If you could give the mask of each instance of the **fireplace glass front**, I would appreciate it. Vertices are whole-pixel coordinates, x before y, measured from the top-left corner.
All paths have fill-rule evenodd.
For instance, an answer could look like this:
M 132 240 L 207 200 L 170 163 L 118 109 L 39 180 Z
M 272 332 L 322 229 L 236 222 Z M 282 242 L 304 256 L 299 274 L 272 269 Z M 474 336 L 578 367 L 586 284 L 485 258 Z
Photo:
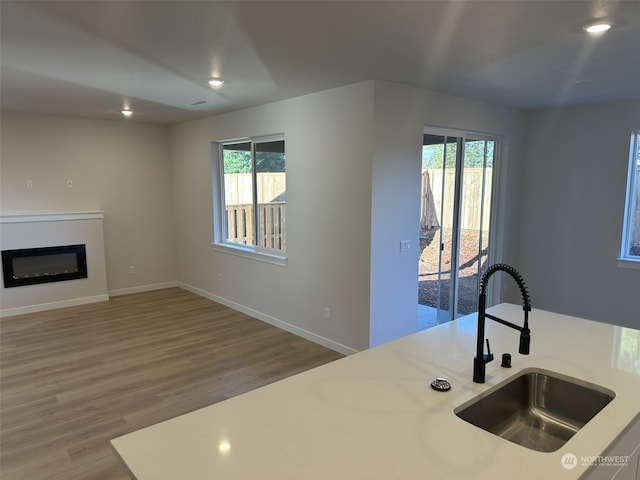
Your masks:
M 2 251 L 2 260 L 4 283 L 4 287 L 7 288 L 44 283 L 63 281 L 83 278 L 87 278 L 86 249 L 85 244 L 49 247 L 8 250 Z

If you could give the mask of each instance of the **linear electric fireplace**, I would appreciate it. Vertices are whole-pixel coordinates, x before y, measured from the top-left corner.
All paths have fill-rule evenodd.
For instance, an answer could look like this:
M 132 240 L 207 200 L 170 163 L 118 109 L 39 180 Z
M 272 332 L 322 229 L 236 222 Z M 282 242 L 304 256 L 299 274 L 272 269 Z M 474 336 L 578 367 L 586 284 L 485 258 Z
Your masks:
M 5 288 L 78 279 L 87 278 L 87 270 L 86 249 L 84 244 L 69 245 L 39 248 L 32 248 L 2 251 L 2 265 Z

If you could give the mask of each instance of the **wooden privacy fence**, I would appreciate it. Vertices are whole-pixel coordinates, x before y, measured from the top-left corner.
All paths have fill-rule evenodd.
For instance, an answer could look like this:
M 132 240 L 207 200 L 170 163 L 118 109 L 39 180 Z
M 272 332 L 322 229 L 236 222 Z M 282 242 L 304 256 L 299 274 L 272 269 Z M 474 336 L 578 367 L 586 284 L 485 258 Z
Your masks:
M 454 201 L 455 181 L 455 168 L 443 169 L 431 169 L 422 171 L 422 189 L 420 226 L 422 230 L 430 230 L 445 225 L 451 225 Z M 488 231 L 490 219 L 491 191 L 492 168 L 472 167 L 465 167 L 462 182 L 461 217 L 461 230 Z M 483 183 L 484 176 L 484 199 L 482 195 Z M 483 211 L 482 220 L 481 226 L 481 215 Z
M 286 250 L 286 202 L 271 202 L 259 204 L 258 229 L 256 240 L 257 246 L 280 250 Z M 227 237 L 228 241 L 247 244 L 253 244 L 254 236 L 253 205 L 249 204 L 226 205 Z
M 224 174 L 225 190 L 225 197 L 226 203 L 230 205 L 234 204 L 239 205 L 252 203 L 253 199 L 253 190 L 252 175 L 249 172 L 240 174 Z M 286 174 L 283 172 L 271 172 L 269 173 L 259 173 L 256 175 L 257 183 L 256 187 L 259 203 L 264 203 L 283 200 L 286 190 Z
M 251 173 L 239 174 L 224 174 L 227 232 L 227 241 L 252 245 L 255 240 L 257 246 L 279 250 L 286 250 L 286 175 L 283 171 L 256 174 L 256 189 L 258 205 L 258 231 L 254 233 L 253 190 L 253 182 Z

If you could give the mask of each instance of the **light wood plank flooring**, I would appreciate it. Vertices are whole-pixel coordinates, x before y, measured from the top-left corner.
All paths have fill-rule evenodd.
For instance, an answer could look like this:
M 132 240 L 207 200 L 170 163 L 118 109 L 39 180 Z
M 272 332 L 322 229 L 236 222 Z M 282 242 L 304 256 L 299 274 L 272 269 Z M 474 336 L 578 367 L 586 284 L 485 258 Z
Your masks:
M 0 479 L 5 480 L 121 480 L 130 478 L 111 450 L 110 439 L 220 401 L 342 357 L 337 353 L 223 306 L 176 288 L 116 297 L 107 302 L 4 318 L 0 320 Z

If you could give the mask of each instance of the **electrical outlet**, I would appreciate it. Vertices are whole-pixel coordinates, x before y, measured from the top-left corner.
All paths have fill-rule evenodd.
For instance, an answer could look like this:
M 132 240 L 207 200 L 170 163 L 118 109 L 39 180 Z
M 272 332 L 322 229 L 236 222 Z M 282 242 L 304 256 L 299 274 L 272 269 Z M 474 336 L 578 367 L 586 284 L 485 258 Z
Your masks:
M 29 189 L 33 189 L 33 181 L 29 179 L 30 180 L 26 180 L 26 188 Z
M 222 280 L 222 274 L 220 273 L 219 272 L 217 276 L 218 282 L 221 282 Z
M 73 188 L 73 183 L 71 179 L 70 179 L 68 180 L 67 181 L 67 186 L 69 189 Z
M 328 320 L 331 318 L 330 315 L 330 309 L 329 307 L 325 307 L 324 310 L 324 318 Z
M 133 266 L 129 266 L 129 274 L 134 274 L 135 272 L 135 267 Z
M 411 246 L 411 241 L 409 240 L 401 240 L 400 243 L 400 252 L 403 252 L 409 250 Z

